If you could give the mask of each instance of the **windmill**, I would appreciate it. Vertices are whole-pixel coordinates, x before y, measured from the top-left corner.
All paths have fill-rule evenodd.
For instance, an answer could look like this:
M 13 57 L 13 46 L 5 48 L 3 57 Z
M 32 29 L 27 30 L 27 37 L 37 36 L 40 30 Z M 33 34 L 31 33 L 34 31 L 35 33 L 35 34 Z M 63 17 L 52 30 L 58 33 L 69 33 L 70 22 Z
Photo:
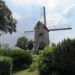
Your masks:
M 49 32 L 54 31 L 64 30 L 68 30 L 73 29 L 71 27 L 57 28 L 52 29 L 48 29 L 46 25 L 46 14 L 45 7 L 43 7 L 44 15 L 44 25 L 42 22 L 38 21 L 34 29 L 34 31 L 25 31 L 25 33 L 35 32 L 35 36 L 34 41 L 35 39 L 34 44 L 34 50 L 35 54 L 39 49 L 42 49 L 48 45 L 49 45 L 50 41 L 49 40 Z

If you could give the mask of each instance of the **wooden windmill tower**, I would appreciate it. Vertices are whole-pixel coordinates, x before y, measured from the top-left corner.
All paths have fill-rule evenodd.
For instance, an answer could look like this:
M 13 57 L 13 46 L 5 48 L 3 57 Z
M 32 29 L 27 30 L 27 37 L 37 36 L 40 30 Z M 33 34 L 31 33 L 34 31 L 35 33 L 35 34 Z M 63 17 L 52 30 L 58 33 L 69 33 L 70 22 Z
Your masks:
M 45 7 L 43 7 L 44 13 L 44 25 L 42 22 L 38 21 L 34 29 L 35 34 L 35 38 L 34 41 L 35 39 L 34 44 L 34 52 L 36 52 L 40 49 L 42 49 L 48 45 L 49 45 L 50 41 L 49 40 L 49 32 L 53 31 L 64 30 L 68 30 L 73 29 L 69 27 L 65 28 L 66 27 L 62 28 L 52 29 L 48 29 L 46 26 L 46 16 Z M 32 31 L 25 31 L 25 33 L 30 32 L 34 32 Z

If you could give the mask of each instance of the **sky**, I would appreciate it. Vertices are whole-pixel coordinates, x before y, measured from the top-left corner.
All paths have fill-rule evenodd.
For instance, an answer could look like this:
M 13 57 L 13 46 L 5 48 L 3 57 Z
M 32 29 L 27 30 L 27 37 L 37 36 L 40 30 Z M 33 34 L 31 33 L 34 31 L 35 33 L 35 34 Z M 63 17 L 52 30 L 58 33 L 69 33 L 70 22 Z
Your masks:
M 72 29 L 71 30 L 57 31 L 49 32 L 49 36 L 51 44 L 52 43 L 58 43 L 58 42 L 63 40 L 65 38 L 71 38 L 71 39 L 75 38 L 75 0 L 4 0 L 6 4 L 12 12 L 13 17 L 17 20 L 17 26 L 16 24 L 17 28 L 16 27 L 17 31 L 17 32 L 12 34 L 11 36 L 8 32 L 8 34 L 4 34 L 1 36 L 0 37 L 0 43 L 3 44 L 10 44 L 11 47 L 14 47 L 18 38 L 22 36 L 25 36 L 29 38 L 29 39 L 33 39 L 34 37 L 34 33 L 24 33 L 24 31 L 34 30 L 34 28 L 36 24 L 39 20 L 43 22 L 43 6 L 45 6 L 46 10 L 46 17 L 47 25 L 48 29 L 55 28 L 68 27 L 72 27 Z

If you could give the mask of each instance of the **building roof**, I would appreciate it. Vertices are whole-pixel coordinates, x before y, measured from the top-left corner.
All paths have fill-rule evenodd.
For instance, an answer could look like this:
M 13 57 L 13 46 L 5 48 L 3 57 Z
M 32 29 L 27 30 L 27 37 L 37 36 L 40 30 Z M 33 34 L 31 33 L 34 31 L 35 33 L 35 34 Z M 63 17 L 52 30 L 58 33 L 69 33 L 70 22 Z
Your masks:
M 47 27 L 40 21 L 39 20 L 34 28 L 36 28 L 40 25 L 43 25 L 46 30 L 49 31 Z

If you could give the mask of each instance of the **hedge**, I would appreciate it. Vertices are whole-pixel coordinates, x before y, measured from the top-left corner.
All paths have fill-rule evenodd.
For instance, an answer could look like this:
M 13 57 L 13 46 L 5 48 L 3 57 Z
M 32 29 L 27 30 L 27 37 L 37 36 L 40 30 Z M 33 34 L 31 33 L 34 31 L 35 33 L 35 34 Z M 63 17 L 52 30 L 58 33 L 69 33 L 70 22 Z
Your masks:
M 12 75 L 12 58 L 1 56 L 0 57 L 0 75 Z
M 54 46 L 54 48 L 53 52 L 46 53 L 43 58 L 41 64 L 40 62 L 39 69 L 40 75 L 75 75 L 75 39 L 70 40 L 72 39 L 66 39 L 68 40 L 63 40 L 62 42 L 57 44 L 57 45 Z
M 28 52 L 27 52 L 24 50 L 0 50 L 0 55 L 5 56 L 11 57 L 13 60 L 13 70 L 16 71 L 14 70 L 19 70 L 24 68 L 28 68 L 32 62 L 32 55 Z

